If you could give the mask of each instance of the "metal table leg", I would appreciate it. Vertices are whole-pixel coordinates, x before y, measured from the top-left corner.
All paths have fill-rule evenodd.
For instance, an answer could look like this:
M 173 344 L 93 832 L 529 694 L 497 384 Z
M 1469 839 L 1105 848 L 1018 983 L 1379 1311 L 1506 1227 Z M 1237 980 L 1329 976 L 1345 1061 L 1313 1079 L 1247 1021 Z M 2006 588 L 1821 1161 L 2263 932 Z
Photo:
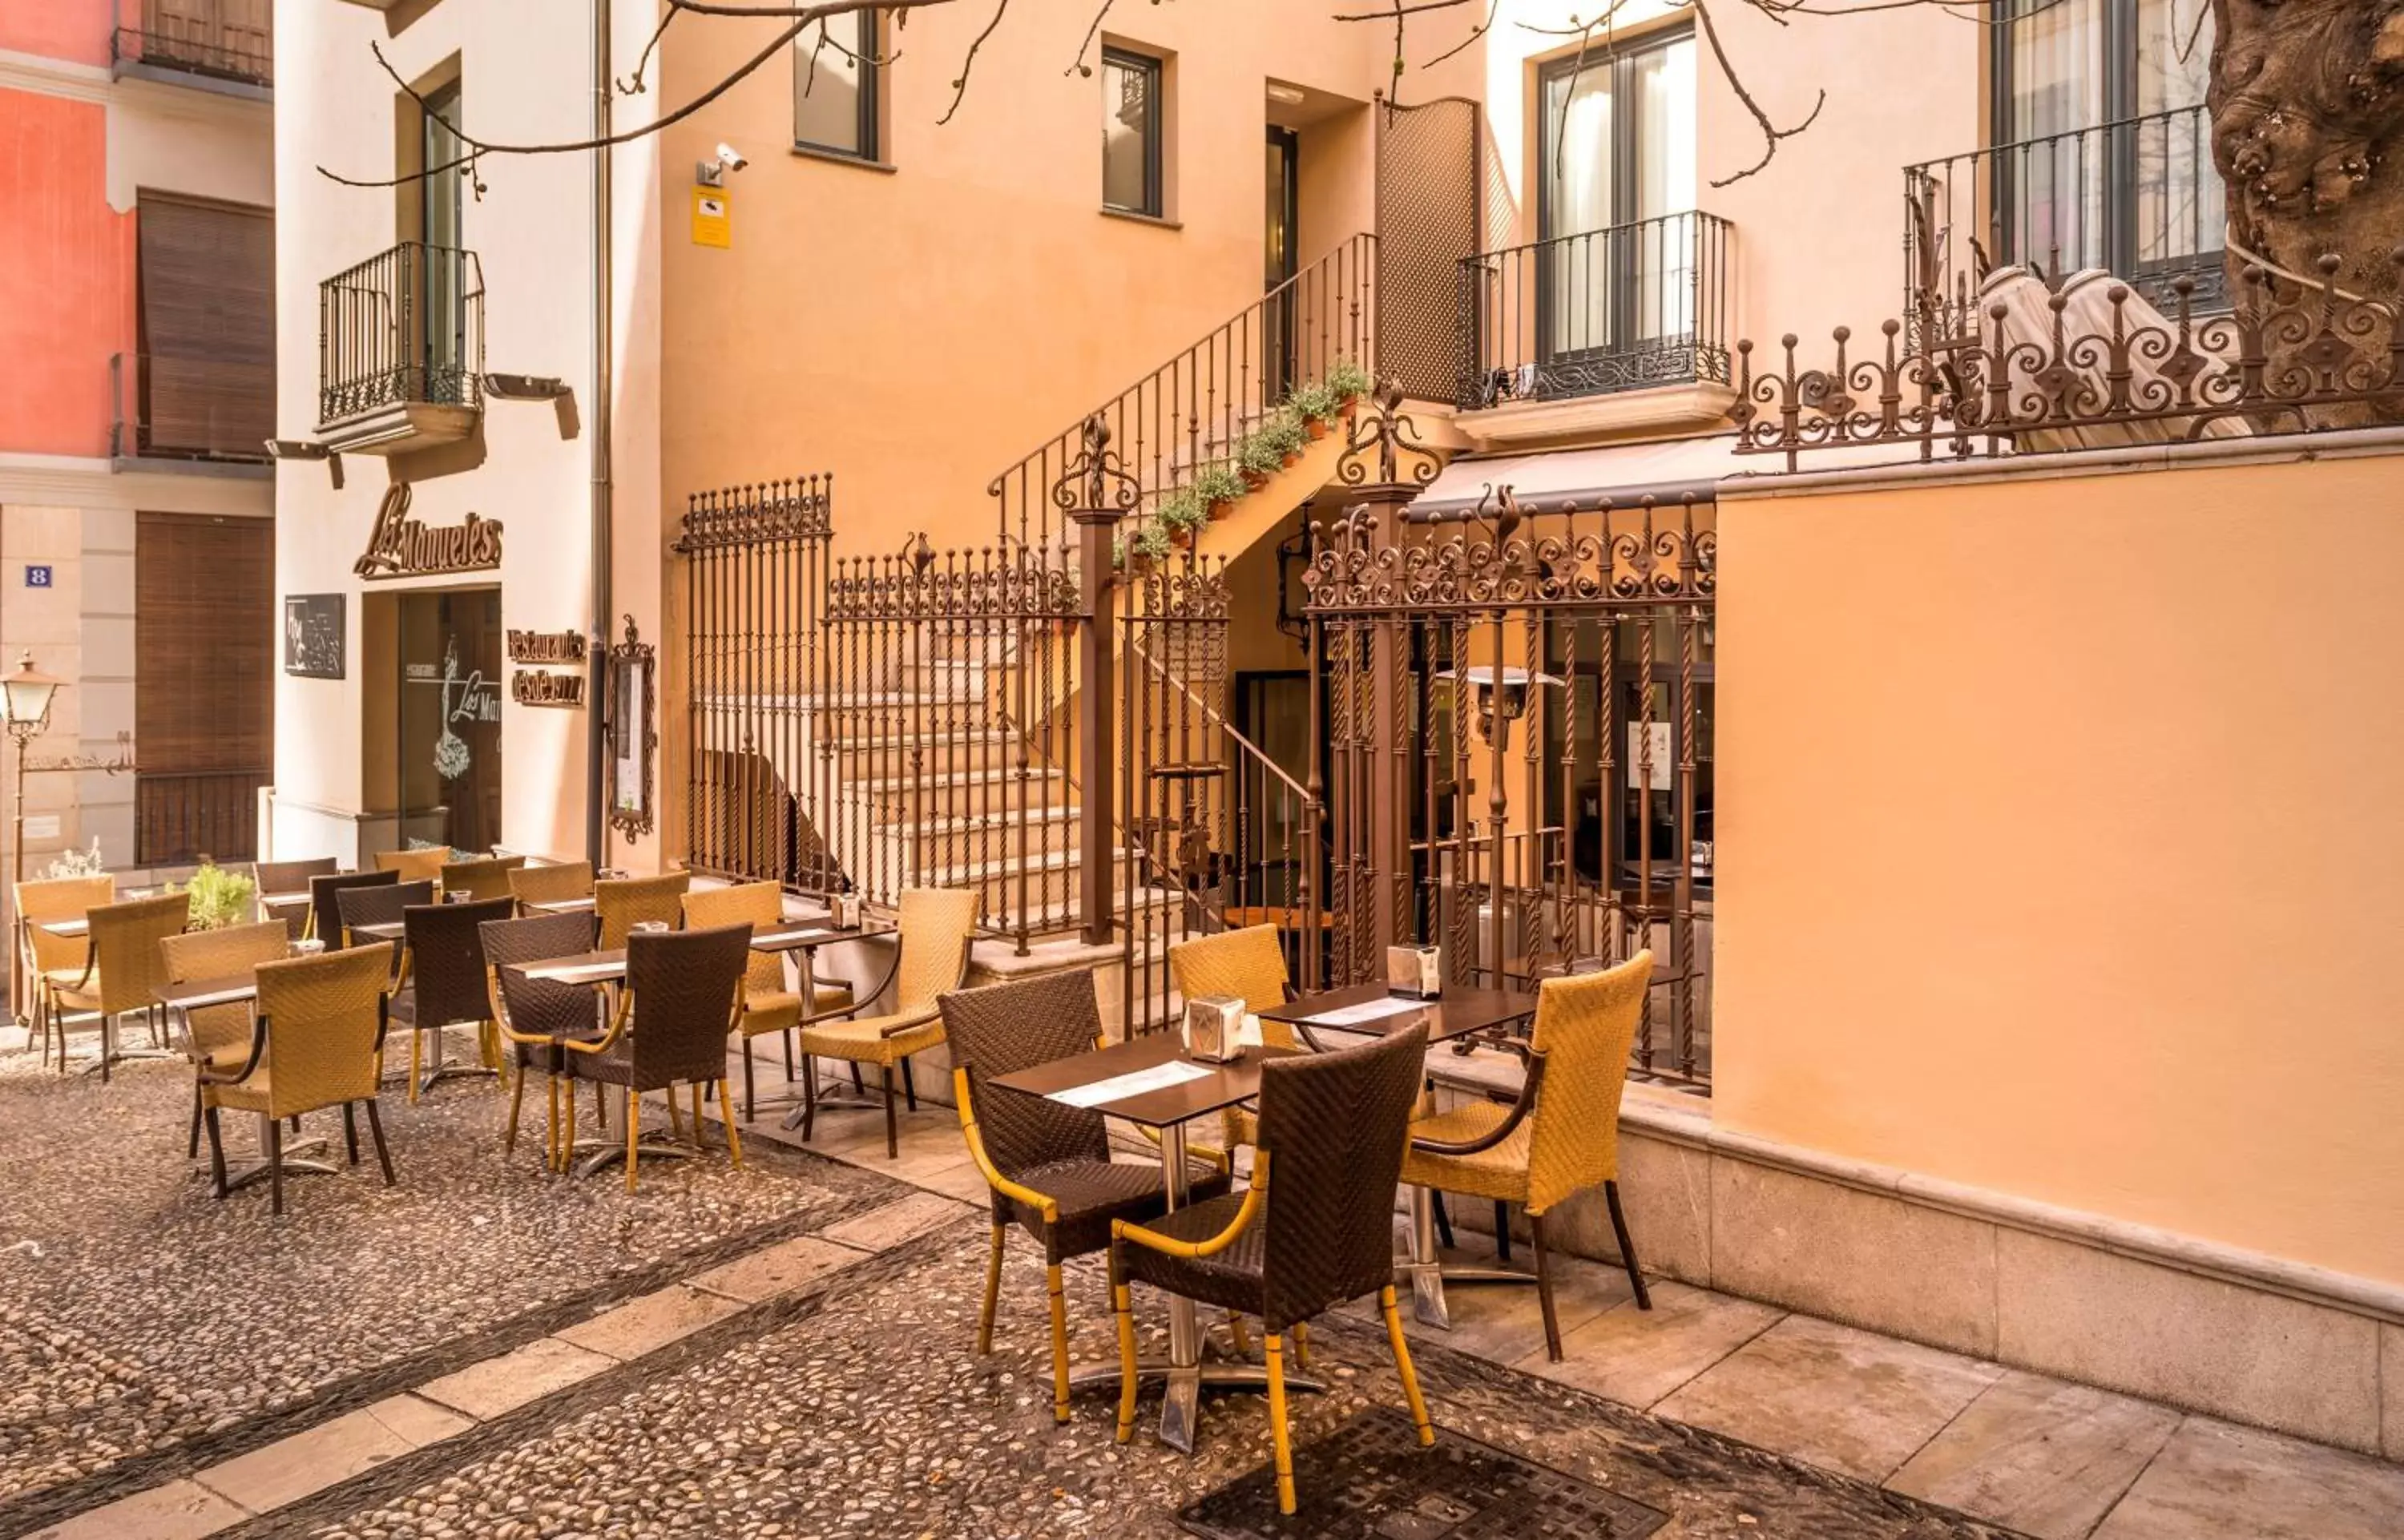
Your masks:
M 1399 1270 L 1398 1283 L 1407 1281 L 1417 1320 L 1447 1331 L 1450 1323 L 1445 1291 L 1446 1282 L 1535 1284 L 1534 1275 L 1498 1267 L 1443 1266 L 1439 1260 L 1434 1222 L 1434 1194 L 1430 1187 L 1411 1186 L 1411 1253 Z
M 337 1174 L 339 1169 L 328 1160 L 310 1158 L 325 1153 L 328 1141 L 323 1137 L 314 1137 L 285 1144 L 281 1163 L 285 1176 L 314 1174 Z M 226 1186 L 228 1192 L 268 1178 L 272 1166 L 266 1155 L 269 1145 L 269 1114 L 259 1113 L 256 1157 L 248 1164 L 239 1167 L 229 1166 Z
M 596 1138 L 574 1139 L 571 1131 L 571 1145 L 567 1158 L 571 1164 L 580 1155 L 585 1157 L 582 1166 L 574 1168 L 576 1175 L 588 1177 L 625 1159 L 623 1139 Z M 690 1143 L 661 1139 L 653 1135 L 641 1135 L 637 1145 L 638 1158 L 694 1158 L 699 1151 Z M 630 1088 L 622 1094 L 621 1117 L 632 1117 L 631 1102 L 636 1095 Z M 595 1095 L 606 1095 L 606 1089 L 596 1086 Z

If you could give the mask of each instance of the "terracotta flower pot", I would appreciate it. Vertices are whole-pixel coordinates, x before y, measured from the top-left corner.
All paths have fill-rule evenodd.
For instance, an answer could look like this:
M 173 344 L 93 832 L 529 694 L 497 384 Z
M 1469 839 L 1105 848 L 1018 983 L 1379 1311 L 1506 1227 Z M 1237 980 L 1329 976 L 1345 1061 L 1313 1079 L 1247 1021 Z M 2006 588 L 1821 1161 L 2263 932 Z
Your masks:
M 1344 398 L 1339 408 L 1341 417 L 1349 424 L 1355 419 L 1359 397 L 1355 395 Z
M 1267 473 L 1246 469 L 1242 474 L 1248 485 L 1256 490 L 1266 485 L 1270 478 Z
M 1289 452 L 1284 455 L 1282 463 L 1285 469 L 1291 469 L 1298 464 L 1301 458 L 1299 452 Z
M 1191 549 L 1194 539 L 1194 530 L 1186 526 L 1179 526 L 1169 532 L 1170 542 L 1180 550 Z
M 1311 418 L 1307 421 L 1306 427 L 1310 438 L 1315 441 L 1323 439 L 1329 431 L 1328 424 L 1322 419 Z

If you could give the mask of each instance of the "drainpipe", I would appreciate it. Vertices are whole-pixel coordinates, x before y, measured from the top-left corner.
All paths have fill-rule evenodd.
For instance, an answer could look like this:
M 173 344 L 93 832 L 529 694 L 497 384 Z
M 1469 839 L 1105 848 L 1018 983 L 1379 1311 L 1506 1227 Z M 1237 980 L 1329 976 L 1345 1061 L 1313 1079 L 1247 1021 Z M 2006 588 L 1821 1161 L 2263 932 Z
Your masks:
M 613 531 L 611 439 L 613 374 L 612 149 L 605 144 L 593 151 L 593 359 L 590 427 L 592 613 L 587 701 L 586 842 L 588 859 L 597 871 L 603 864 L 607 827 L 604 808 L 608 653 L 613 601 L 611 579 Z M 606 140 L 611 132 L 611 0 L 593 0 L 593 138 Z

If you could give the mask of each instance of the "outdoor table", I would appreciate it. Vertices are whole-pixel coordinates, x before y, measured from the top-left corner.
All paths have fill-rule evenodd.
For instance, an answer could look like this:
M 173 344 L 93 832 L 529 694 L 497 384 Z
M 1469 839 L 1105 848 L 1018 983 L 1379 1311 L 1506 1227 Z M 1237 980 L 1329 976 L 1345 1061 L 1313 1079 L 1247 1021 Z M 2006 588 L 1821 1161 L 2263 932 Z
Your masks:
M 1449 1041 L 1465 1049 L 1474 1034 L 1526 1018 L 1537 1009 L 1535 994 L 1481 989 L 1450 989 L 1434 1000 L 1416 1001 L 1390 995 L 1384 985 L 1369 984 L 1302 998 L 1258 1013 L 1263 1019 L 1290 1022 L 1314 1048 L 1321 1045 L 1318 1033 L 1339 1031 L 1379 1037 L 1425 1022 L 1431 1044 Z M 1439 1259 L 1433 1221 L 1435 1198 L 1433 1189 L 1414 1185 L 1408 1189 L 1411 1219 L 1411 1252 L 1397 1272 L 1407 1277 L 1417 1320 L 1449 1330 L 1445 1281 L 1535 1283 L 1534 1276 L 1504 1268 L 1444 1266 Z M 1367 1019 L 1344 1019 L 1358 1013 Z
M 1219 1113 L 1258 1095 L 1264 1061 L 1293 1051 L 1252 1046 L 1228 1064 L 1205 1063 L 1185 1057 L 1178 1032 L 1153 1034 L 995 1078 L 995 1088 L 1062 1100 L 1156 1131 L 1169 1210 L 1187 1204 L 1185 1123 Z M 1202 1338 L 1195 1303 L 1181 1295 L 1170 1295 L 1170 1358 L 1139 1365 L 1141 1376 L 1167 1379 L 1159 1431 L 1163 1441 L 1189 1454 L 1194 1452 L 1199 1396 L 1203 1388 L 1262 1391 L 1268 1384 L 1265 1365 L 1201 1362 Z M 1115 1382 L 1121 1371 L 1115 1365 L 1092 1366 L 1070 1374 L 1073 1387 Z M 1289 1391 L 1322 1391 L 1322 1380 L 1289 1374 L 1284 1384 Z
M 592 911 L 595 905 L 594 897 L 587 896 L 529 903 L 525 906 L 533 910 L 552 914 Z
M 154 999 L 172 1015 L 185 1016 L 186 1043 L 191 1044 L 189 1011 L 213 1005 L 255 1002 L 259 992 L 255 974 L 162 985 L 154 991 Z M 338 1169 L 328 1160 L 310 1157 L 325 1153 L 328 1141 L 324 1137 L 311 1137 L 286 1145 L 283 1165 L 286 1175 L 335 1174 Z M 229 1169 L 226 1183 L 228 1192 L 269 1176 L 272 1163 L 267 1159 L 269 1114 L 259 1113 L 258 1155 L 250 1163 Z
M 399 943 L 405 938 L 405 921 L 390 921 L 360 924 L 348 927 L 353 936 L 362 936 L 389 943 Z
M 81 938 L 89 935 L 89 919 L 81 917 L 74 917 L 37 922 L 37 928 L 49 934 L 63 938 Z

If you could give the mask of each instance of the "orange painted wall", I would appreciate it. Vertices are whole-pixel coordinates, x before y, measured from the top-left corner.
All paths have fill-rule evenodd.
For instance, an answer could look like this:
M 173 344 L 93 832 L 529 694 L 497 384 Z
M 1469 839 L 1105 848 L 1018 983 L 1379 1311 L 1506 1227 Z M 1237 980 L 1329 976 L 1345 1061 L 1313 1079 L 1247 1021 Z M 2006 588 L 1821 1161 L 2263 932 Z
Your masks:
M 108 0 L 0 0 L 0 49 L 51 59 L 105 66 L 109 61 L 109 27 L 111 9 Z
M 134 337 L 134 218 L 112 210 L 105 200 L 106 121 L 101 104 L 0 90 L 0 450 L 89 456 L 106 454 L 109 424 L 108 364 L 111 354 L 133 349 Z

